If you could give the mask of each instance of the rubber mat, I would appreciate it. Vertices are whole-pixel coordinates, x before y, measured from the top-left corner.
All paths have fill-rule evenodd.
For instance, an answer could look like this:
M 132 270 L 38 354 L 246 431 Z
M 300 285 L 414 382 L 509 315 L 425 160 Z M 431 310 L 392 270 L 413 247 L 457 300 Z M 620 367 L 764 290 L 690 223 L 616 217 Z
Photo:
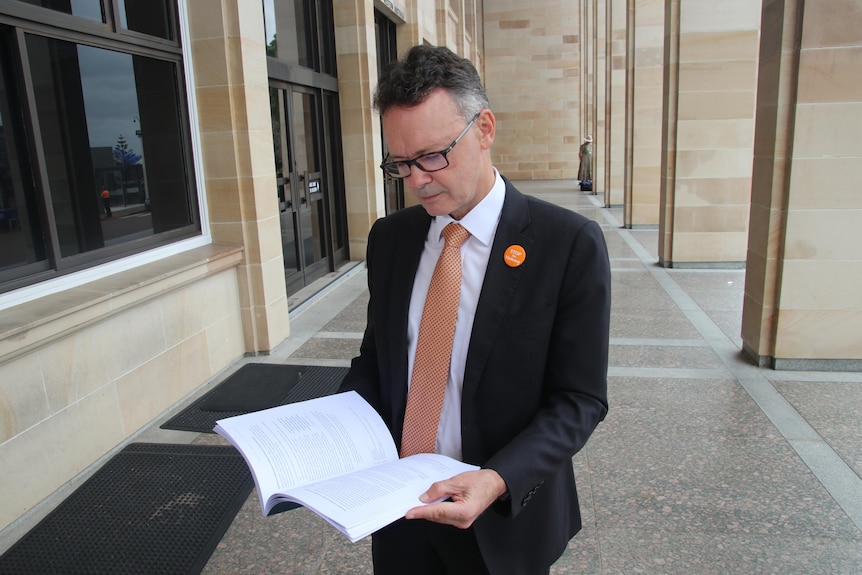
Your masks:
M 211 433 L 217 420 L 276 406 L 314 398 L 335 393 L 348 371 L 347 367 L 313 366 L 302 366 L 287 364 L 246 364 L 213 389 L 159 427 L 166 429 Z
M 221 446 L 134 443 L 128 446 L 111 459 L 0 558 L 0 575 L 190 575 L 199 573 L 250 493 L 254 482 L 244 461 L 233 447 Z
M 287 397 L 290 390 L 299 382 L 301 377 L 309 370 L 310 366 L 257 363 L 250 363 L 243 366 L 223 382 L 209 392 L 200 404 L 199 409 L 207 411 L 251 411 L 276 406 Z

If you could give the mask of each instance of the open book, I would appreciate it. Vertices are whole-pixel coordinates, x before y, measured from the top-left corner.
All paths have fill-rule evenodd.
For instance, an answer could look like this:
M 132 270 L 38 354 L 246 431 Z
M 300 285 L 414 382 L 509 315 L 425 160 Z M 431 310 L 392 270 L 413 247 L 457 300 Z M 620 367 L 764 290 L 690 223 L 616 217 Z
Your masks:
M 418 498 L 435 482 L 478 467 L 438 454 L 418 454 L 400 460 L 390 432 L 377 412 L 356 392 L 350 391 L 219 420 L 214 431 L 227 439 L 241 452 L 253 475 L 263 514 L 269 516 L 275 506 L 285 502 L 299 503 L 315 512 L 354 542 L 403 517 L 409 509 L 423 504 Z

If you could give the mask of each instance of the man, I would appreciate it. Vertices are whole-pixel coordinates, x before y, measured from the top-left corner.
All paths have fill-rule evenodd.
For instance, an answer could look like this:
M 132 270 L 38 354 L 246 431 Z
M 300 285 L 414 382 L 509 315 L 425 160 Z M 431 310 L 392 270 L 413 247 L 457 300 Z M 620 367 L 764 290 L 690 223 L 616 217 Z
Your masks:
M 104 187 L 100 195 L 102 199 L 104 211 L 107 218 L 112 218 L 112 212 L 110 203 L 111 201 L 110 193 L 106 187 Z
M 436 262 L 443 249 L 442 229 L 454 221 L 470 233 L 461 247 L 462 273 L 454 337 L 445 388 L 433 450 L 482 467 L 430 486 L 422 501 L 445 501 L 413 509 L 401 520 L 375 533 L 371 544 L 376 574 L 437 573 L 528 575 L 547 573 L 581 525 L 571 459 L 607 412 L 606 385 L 610 297 L 610 278 L 607 251 L 599 225 L 577 214 L 521 194 L 493 168 L 489 152 L 495 136 L 495 119 L 474 66 L 445 48 L 418 46 L 383 71 L 375 95 L 374 107 L 380 112 L 389 154 L 381 166 L 389 176 L 402 178 L 421 205 L 405 209 L 377 221 L 368 236 L 367 263 L 369 292 L 368 321 L 360 351 L 341 387 L 356 390 L 383 416 L 404 456 L 403 436 L 412 433 L 407 404 L 412 385 L 423 311 Z

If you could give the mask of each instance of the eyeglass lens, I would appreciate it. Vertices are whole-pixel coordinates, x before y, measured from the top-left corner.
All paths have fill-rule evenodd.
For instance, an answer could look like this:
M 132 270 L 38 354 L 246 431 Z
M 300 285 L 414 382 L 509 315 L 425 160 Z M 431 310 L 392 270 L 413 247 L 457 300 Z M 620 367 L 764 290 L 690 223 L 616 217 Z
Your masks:
M 455 139 L 446 150 L 429 154 L 415 159 L 393 162 L 385 162 L 380 166 L 389 176 L 397 178 L 404 178 L 410 175 L 412 165 L 416 165 L 420 169 L 425 172 L 432 172 L 441 170 L 449 166 L 449 162 L 447 156 L 472 126 L 482 111 L 476 113 L 459 135 Z
M 397 177 L 405 177 L 409 175 L 411 170 L 411 165 L 415 165 L 423 171 L 428 172 L 438 171 L 443 169 L 448 166 L 448 161 L 444 155 L 440 153 L 434 153 L 422 157 L 407 161 L 386 163 L 382 167 L 391 175 Z

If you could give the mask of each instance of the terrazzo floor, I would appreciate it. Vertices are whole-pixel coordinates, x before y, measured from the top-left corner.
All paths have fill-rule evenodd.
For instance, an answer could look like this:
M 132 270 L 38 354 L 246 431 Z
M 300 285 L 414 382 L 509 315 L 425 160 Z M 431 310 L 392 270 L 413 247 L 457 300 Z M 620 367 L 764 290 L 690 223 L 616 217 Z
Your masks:
M 584 527 L 552 569 L 553 574 L 604 575 L 620 574 L 681 575 L 737 574 L 780 575 L 862 575 L 862 373 L 792 372 L 757 368 L 743 359 L 739 338 L 745 270 L 668 270 L 656 264 L 657 229 L 622 229 L 622 208 L 603 208 L 596 197 L 576 190 L 575 182 L 557 182 L 515 182 L 520 189 L 586 215 L 602 225 L 610 250 L 613 284 L 609 386 L 610 413 L 583 450 L 573 460 L 584 516 Z M 252 494 L 204 568 L 203 575 L 268 574 L 371 574 L 370 537 L 353 544 L 309 511 L 299 509 L 268 518 L 262 518 L 256 492 Z M 358 352 L 367 302 L 364 267 L 357 266 L 291 314 L 291 337 L 267 357 L 245 358 L 221 375 L 221 380 L 248 361 L 344 366 Z M 188 441 L 198 443 L 221 443 L 219 436 L 159 430 L 160 419 L 139 440 Z

